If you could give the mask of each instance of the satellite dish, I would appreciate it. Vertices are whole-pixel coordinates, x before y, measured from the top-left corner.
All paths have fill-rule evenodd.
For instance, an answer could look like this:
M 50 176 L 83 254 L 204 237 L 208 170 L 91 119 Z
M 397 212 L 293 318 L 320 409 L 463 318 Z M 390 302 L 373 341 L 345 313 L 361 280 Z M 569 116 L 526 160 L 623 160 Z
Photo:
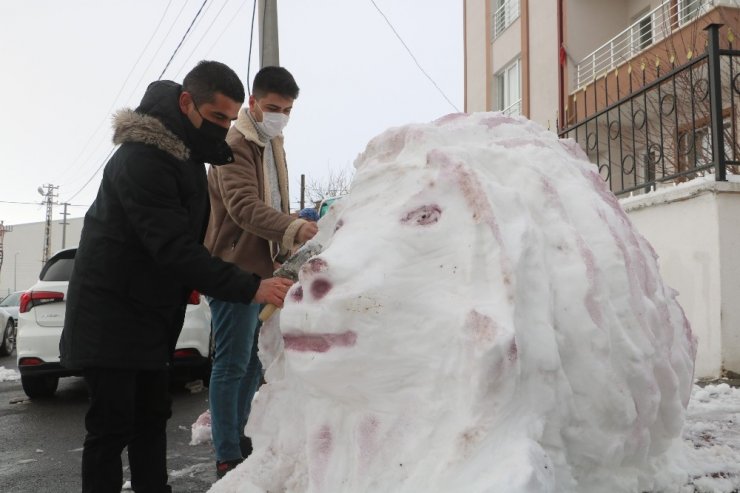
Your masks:
M 38 193 L 43 196 L 44 194 L 45 196 L 45 193 L 42 187 L 40 185 L 37 189 Z

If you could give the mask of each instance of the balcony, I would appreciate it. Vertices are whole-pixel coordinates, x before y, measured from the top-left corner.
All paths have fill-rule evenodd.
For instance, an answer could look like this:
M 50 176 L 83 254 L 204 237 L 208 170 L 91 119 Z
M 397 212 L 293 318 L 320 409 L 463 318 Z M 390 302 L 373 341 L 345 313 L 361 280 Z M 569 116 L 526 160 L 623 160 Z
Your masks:
M 520 15 L 520 0 L 499 0 L 499 5 L 493 15 L 493 38 L 494 40 L 502 34 Z
M 598 48 L 579 62 L 576 67 L 575 80 L 575 87 L 580 88 L 590 83 L 598 77 L 633 59 L 652 46 L 669 37 L 672 33 L 718 6 L 729 6 L 736 7 L 740 4 L 739 0 L 665 0 L 662 4 L 637 20 L 631 25 Z
M 585 100 L 578 98 L 576 108 L 583 104 L 582 113 L 575 116 L 576 123 L 560 132 L 560 136 L 574 138 L 616 195 L 639 194 L 703 176 L 723 181 L 728 173 L 740 174 L 740 131 L 738 127 L 740 111 L 740 51 L 733 47 L 734 35 L 730 27 L 712 23 L 702 35 L 707 42 L 705 51 L 694 55 L 682 65 L 656 66 L 653 80 L 647 81 L 645 64 L 640 69 L 643 75 L 631 73 L 627 79 L 615 77 L 611 91 L 621 96 L 613 103 L 601 108 L 596 105 L 598 88 L 606 96 L 609 82 L 605 77 L 599 80 L 592 93 L 594 112 L 587 112 Z M 633 80 L 641 79 L 642 85 L 633 85 Z

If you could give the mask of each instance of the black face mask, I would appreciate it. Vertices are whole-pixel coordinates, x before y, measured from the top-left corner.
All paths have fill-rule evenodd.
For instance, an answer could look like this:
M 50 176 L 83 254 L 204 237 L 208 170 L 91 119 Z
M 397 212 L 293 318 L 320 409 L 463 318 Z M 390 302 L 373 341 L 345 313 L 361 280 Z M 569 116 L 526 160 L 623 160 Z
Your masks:
M 233 154 L 229 146 L 224 142 L 229 129 L 222 127 L 204 118 L 195 104 L 196 110 L 202 118 L 202 122 L 200 128 L 196 128 L 189 119 L 185 115 L 189 146 L 195 155 L 204 161 L 214 165 L 227 164 L 233 161 Z

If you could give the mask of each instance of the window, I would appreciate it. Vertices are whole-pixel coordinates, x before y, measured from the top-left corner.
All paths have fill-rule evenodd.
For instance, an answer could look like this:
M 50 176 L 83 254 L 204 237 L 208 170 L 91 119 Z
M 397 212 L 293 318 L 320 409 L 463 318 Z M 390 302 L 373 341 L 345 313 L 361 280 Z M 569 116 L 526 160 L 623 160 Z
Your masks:
M 693 131 L 690 129 L 680 134 L 679 143 L 680 162 L 684 167 L 699 167 L 711 164 L 713 160 L 712 152 L 711 129 L 708 125 L 697 128 Z M 727 137 L 731 135 L 732 129 L 732 122 L 728 117 L 723 120 L 724 148 L 725 160 L 732 160 L 733 156 L 732 139 Z
M 691 21 L 697 17 L 706 10 L 704 8 L 708 0 L 679 0 L 679 14 L 680 24 L 682 25 Z
M 644 11 L 636 17 L 631 29 L 631 43 L 633 55 L 645 49 L 651 45 L 653 41 L 652 22 L 652 16 L 648 11 Z
M 515 114 L 517 115 L 521 113 L 520 69 L 520 59 L 516 60 L 500 71 L 495 77 L 497 89 L 497 109 L 509 115 Z
M 493 39 L 497 37 L 520 16 L 520 0 L 492 0 L 494 9 L 493 30 Z

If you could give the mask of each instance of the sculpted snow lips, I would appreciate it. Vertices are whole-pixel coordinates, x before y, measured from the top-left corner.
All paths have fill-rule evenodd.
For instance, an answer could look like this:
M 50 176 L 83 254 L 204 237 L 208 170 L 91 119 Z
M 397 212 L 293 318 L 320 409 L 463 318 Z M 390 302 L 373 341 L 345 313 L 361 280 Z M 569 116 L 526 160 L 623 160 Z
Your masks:
M 283 335 L 284 345 L 285 349 L 303 352 L 315 352 L 322 353 L 326 352 L 333 347 L 351 347 L 356 344 L 357 334 L 353 331 L 347 331 L 340 333 L 313 334 L 293 333 L 287 333 Z

